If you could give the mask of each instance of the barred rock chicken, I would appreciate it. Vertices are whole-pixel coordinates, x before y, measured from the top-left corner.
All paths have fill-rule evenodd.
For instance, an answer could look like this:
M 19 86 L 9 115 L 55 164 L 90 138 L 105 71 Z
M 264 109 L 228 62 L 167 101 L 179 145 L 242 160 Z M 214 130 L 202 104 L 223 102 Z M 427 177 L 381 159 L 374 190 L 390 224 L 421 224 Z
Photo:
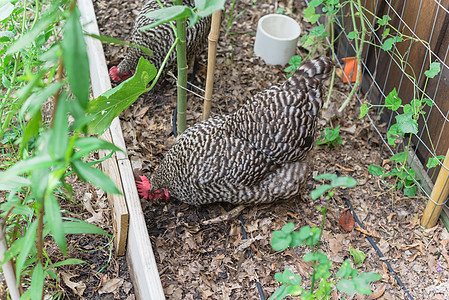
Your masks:
M 277 85 L 257 94 L 233 114 L 215 117 L 196 124 L 187 130 L 169 151 L 149 181 L 146 177 L 141 176 L 142 182 L 138 182 L 139 193 L 146 199 L 168 199 L 171 195 L 183 202 L 196 205 L 217 202 L 230 202 L 236 204 L 267 203 L 294 197 L 300 193 L 302 185 L 307 180 L 308 166 L 308 154 L 315 143 L 315 129 L 323 101 L 321 87 L 324 80 L 328 78 L 333 65 L 332 61 L 326 57 L 321 57 L 305 63 L 285 83 Z
M 118 65 L 111 68 L 109 73 L 113 81 L 122 81 L 129 78 L 134 74 L 139 58 L 143 56 L 149 60 L 159 70 L 165 57 L 175 40 L 175 35 L 171 26 L 168 22 L 145 31 L 140 31 L 141 28 L 154 22 L 156 20 L 147 18 L 145 15 L 150 12 L 161 8 L 156 0 L 150 0 L 145 3 L 138 16 L 134 25 L 132 36 L 132 43 L 141 45 L 153 50 L 153 56 L 148 57 L 140 50 L 136 48 L 129 48 L 126 56 Z M 205 47 L 210 28 L 211 17 L 202 18 L 191 28 L 187 28 L 186 34 L 187 46 L 187 59 L 189 61 L 199 55 Z M 173 51 L 166 66 L 172 71 L 176 65 L 176 51 Z M 190 7 L 195 7 L 194 0 L 184 0 L 183 4 Z M 162 4 L 167 7 L 172 5 L 172 0 L 161 0 Z

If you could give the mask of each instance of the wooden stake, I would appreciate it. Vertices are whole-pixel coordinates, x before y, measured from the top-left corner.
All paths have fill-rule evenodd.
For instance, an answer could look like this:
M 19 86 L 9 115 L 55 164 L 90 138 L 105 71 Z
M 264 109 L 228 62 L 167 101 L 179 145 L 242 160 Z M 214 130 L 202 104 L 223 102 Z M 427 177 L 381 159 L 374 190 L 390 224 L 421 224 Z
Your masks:
M 214 73 L 216 61 L 216 54 L 219 36 L 220 31 L 221 15 L 222 11 L 220 10 L 212 13 L 211 29 L 210 33 L 208 37 L 209 42 L 208 47 L 208 58 L 207 73 L 205 93 L 205 98 L 203 106 L 202 120 L 206 120 L 210 116 L 211 104 L 213 89 L 214 77 Z
M 421 225 L 427 229 L 435 226 L 437 222 L 449 193 L 449 171 L 445 168 L 449 168 L 449 148 L 448 150 L 445 159 L 439 173 L 431 194 L 431 198 L 428 202 L 421 221 Z

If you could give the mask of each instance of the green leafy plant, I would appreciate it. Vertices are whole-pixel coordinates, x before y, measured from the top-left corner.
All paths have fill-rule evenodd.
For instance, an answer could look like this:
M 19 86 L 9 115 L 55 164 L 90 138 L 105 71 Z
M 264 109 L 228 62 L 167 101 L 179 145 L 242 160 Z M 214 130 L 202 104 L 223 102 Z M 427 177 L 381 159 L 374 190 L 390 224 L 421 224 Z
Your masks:
M 311 280 L 311 286 L 309 290 L 301 286 L 301 277 L 293 273 L 291 270 L 287 269 L 282 273 L 275 273 L 275 280 L 282 284 L 271 296 L 270 299 L 282 299 L 289 295 L 296 296 L 301 295 L 301 299 L 329 299 L 332 290 L 335 285 L 339 291 L 352 295 L 358 293 L 365 295 L 371 294 L 371 289 L 369 283 L 380 279 L 381 275 L 371 272 L 358 274 L 357 270 L 352 268 L 349 259 L 344 262 L 337 273 L 333 277 L 330 271 L 332 264 L 324 253 L 319 251 L 321 236 L 323 231 L 327 210 L 328 202 L 335 192 L 335 188 L 344 187 L 350 188 L 356 185 L 357 181 L 350 177 L 340 177 L 334 174 L 323 174 L 315 177 L 316 180 L 326 180 L 331 182 L 319 186 L 311 192 L 312 199 L 316 200 L 325 194 L 325 199 L 317 208 L 323 214 L 323 218 L 320 229 L 315 226 L 311 227 L 307 226 L 302 227 L 299 231 L 295 231 L 295 225 L 291 222 L 284 225 L 282 230 L 274 231 L 271 240 L 271 246 L 276 251 L 281 251 L 290 247 L 297 247 L 301 245 L 305 245 L 311 249 L 311 252 L 306 254 L 303 259 L 307 262 L 311 262 L 314 270 L 310 276 Z M 350 249 L 352 255 L 356 264 L 363 263 L 364 258 L 361 251 Z
M 301 56 L 297 55 L 294 55 L 289 61 L 289 66 L 284 69 L 284 71 L 288 73 L 286 78 L 290 78 L 297 69 L 301 64 L 302 63 L 302 59 Z
M 402 104 L 402 100 L 398 95 L 395 88 L 386 96 L 384 105 L 375 105 L 368 103 L 361 105 L 359 118 L 364 117 L 372 107 L 378 107 L 385 108 L 396 114 L 395 117 L 396 123 L 390 126 L 387 132 L 387 138 L 388 144 L 395 147 L 402 146 L 403 151 L 397 153 L 390 157 L 390 161 L 394 164 L 390 171 L 379 166 L 373 165 L 369 166 L 368 169 L 372 175 L 384 178 L 394 178 L 394 182 L 390 187 L 403 192 L 405 196 L 412 197 L 416 196 L 417 192 L 417 188 L 416 184 L 418 180 L 416 176 L 415 170 L 408 165 L 408 156 L 410 150 L 412 135 L 418 134 L 418 120 L 427 113 L 425 109 L 434 105 L 430 99 L 424 98 L 424 94 L 419 98 L 414 99 L 408 104 Z M 429 79 L 437 75 L 440 70 L 440 64 L 435 62 L 430 65 L 429 70 L 424 72 L 426 77 L 425 87 Z M 430 157 L 426 165 L 428 168 L 436 167 L 444 156 Z M 428 133 L 427 124 L 424 122 L 426 128 Z
M 318 146 L 323 145 L 334 146 L 342 144 L 342 141 L 339 134 L 340 134 L 340 126 L 337 126 L 337 127 L 333 129 L 329 127 L 327 127 L 322 131 L 320 132 L 320 136 L 318 137 L 317 144 Z
M 84 263 L 79 259 L 65 258 L 60 261 L 53 261 L 46 252 L 43 241 L 53 241 L 63 255 L 67 256 L 66 234 L 109 234 L 90 223 L 69 216 L 61 210 L 60 201 L 71 198 L 73 189 L 68 179 L 71 174 L 102 189 L 106 192 L 116 194 L 121 193 L 110 179 L 95 166 L 102 160 L 91 161 L 87 159 L 92 152 L 102 149 L 113 152 L 121 150 L 114 145 L 96 137 L 87 136 L 88 125 L 92 118 L 88 116 L 89 75 L 87 53 L 80 21 L 80 15 L 75 1 L 64 1 L 26 2 L 2 2 L 2 25 L 0 53 L 2 86 L 0 117 L 0 141 L 3 154 L 0 160 L 0 190 L 4 199 L 0 205 L 0 213 L 3 220 L 0 230 L 0 238 L 7 246 L 3 262 L 13 263 L 17 286 L 7 286 L 10 293 L 19 292 L 24 299 L 42 299 L 44 286 L 56 287 L 59 281 L 57 269 L 61 266 Z M 46 102 L 53 102 L 51 115 L 43 115 L 42 109 Z

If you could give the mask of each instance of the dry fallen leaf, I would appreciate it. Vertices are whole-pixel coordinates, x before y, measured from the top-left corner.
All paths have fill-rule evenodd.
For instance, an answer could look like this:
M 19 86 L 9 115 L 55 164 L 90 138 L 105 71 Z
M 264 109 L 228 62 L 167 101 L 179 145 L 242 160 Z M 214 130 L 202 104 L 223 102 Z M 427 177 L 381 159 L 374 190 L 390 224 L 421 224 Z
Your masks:
M 125 281 L 121 278 L 115 278 L 106 282 L 98 291 L 98 292 L 100 295 L 106 293 L 116 293 L 123 283 Z
M 82 281 L 78 282 L 74 282 L 70 280 L 71 278 L 79 276 L 80 275 L 70 274 L 71 273 L 62 272 L 62 278 L 64 282 L 76 295 L 81 296 L 82 296 L 86 288 L 86 284 L 83 282 Z
M 354 228 L 354 220 L 352 215 L 350 211 L 348 210 L 342 214 L 342 215 L 339 220 L 339 223 L 346 231 L 351 232 Z
M 386 289 L 386 285 L 384 284 L 381 285 L 381 286 L 376 289 L 373 293 L 366 298 L 366 300 L 372 300 L 380 298 L 384 293 Z
M 381 237 L 375 230 L 371 229 L 367 226 L 366 225 L 367 230 L 366 230 L 362 228 L 357 224 L 355 229 L 360 232 L 366 235 L 374 237 L 381 238 Z

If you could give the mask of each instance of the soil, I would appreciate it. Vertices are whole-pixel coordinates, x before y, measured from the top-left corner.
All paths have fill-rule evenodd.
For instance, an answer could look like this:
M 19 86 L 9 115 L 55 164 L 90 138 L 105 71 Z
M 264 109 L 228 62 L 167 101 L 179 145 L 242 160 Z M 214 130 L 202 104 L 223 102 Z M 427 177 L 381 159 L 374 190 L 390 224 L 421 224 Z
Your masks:
M 341 114 L 330 120 L 325 119 L 341 105 L 349 89 L 338 77 L 329 110 L 324 112 L 319 128 L 341 126 L 342 145 L 316 147 L 313 154 L 314 162 L 313 174 L 332 173 L 354 177 L 359 183 L 355 188 L 337 190 L 330 202 L 325 224 L 321 249 L 333 263 L 331 270 L 334 275 L 345 258 L 354 261 L 349 251 L 353 248 L 366 253 L 366 260 L 357 268 L 359 272 L 378 272 L 383 278 L 371 285 L 374 292 L 370 299 L 406 299 L 406 295 L 384 263 L 388 261 L 414 299 L 449 299 L 447 242 L 449 237 L 447 230 L 440 224 L 429 230 L 421 229 L 418 222 L 426 201 L 421 197 L 409 198 L 397 193 L 393 195 L 385 182 L 369 174 L 367 167 L 371 164 L 380 164 L 385 168 L 392 166 L 382 151 L 382 141 L 366 118 L 358 120 L 358 106 L 354 102 Z M 301 276 L 304 288 L 308 286 L 311 266 L 301 259 L 308 250 L 302 247 L 276 252 L 269 246 L 272 231 L 281 229 L 285 223 L 294 222 L 297 228 L 321 224 L 322 217 L 316 208 L 320 200 L 312 201 L 309 192 L 321 183 L 310 179 L 306 191 L 299 199 L 266 205 L 251 206 L 244 209 L 238 218 L 212 225 L 201 225 L 202 221 L 210 219 L 232 209 L 232 205 L 218 204 L 195 207 L 175 201 L 141 201 L 158 266 L 159 273 L 167 299 L 262 299 L 255 282 L 259 282 L 266 299 L 280 286 L 274 279 L 274 274 L 287 268 Z M 233 112 L 254 94 L 286 79 L 286 74 L 281 66 L 269 66 L 252 53 L 257 21 L 262 15 L 275 12 L 281 7 L 285 7 L 284 13 L 290 14 L 286 1 L 257 1 L 243 0 L 236 2 L 235 15 L 242 13 L 225 34 L 231 0 L 226 6 L 217 55 L 213 107 L 213 115 Z M 176 140 L 173 135 L 171 121 L 176 99 L 176 89 L 171 82 L 157 86 L 157 92 L 144 94 L 120 116 L 129 156 L 135 168 L 148 177 L 161 161 L 165 153 Z M 100 33 L 130 41 L 133 24 L 142 3 L 119 0 L 107 1 L 94 1 Z M 88 281 L 85 297 L 95 300 L 95 291 L 103 278 L 94 273 L 103 265 L 109 249 L 103 248 L 82 257 L 94 266 L 84 266 L 82 278 Z M 350 202 L 367 231 L 356 228 L 348 232 L 340 224 L 339 219 L 348 208 L 346 200 Z M 189 95 L 188 124 L 193 124 L 201 119 L 202 98 Z M 109 67 L 117 65 L 127 51 L 123 47 L 104 45 Z M 122 258 L 112 256 L 111 269 L 106 271 L 108 279 L 125 276 L 126 266 Z M 194 85 L 204 88 L 206 69 L 206 58 L 204 52 L 200 59 Z M 88 241 L 81 238 L 74 239 L 74 246 L 94 248 L 105 243 L 104 237 Z M 306 33 L 310 27 L 303 22 L 301 12 L 305 5 L 299 1 L 294 1 L 293 16 L 302 26 Z M 344 295 L 334 290 L 332 299 L 362 299 L 362 297 Z M 371 236 L 385 257 L 381 259 L 366 238 Z M 385 124 L 375 123 L 381 133 L 385 133 Z M 122 298 L 122 288 L 116 290 L 115 297 Z M 298 47 L 298 53 L 304 55 L 307 50 Z M 129 276 L 124 279 L 123 285 L 129 286 Z M 242 227 L 249 235 L 244 240 Z M 132 290 L 123 296 L 132 297 Z M 75 267 L 77 274 L 82 270 Z

